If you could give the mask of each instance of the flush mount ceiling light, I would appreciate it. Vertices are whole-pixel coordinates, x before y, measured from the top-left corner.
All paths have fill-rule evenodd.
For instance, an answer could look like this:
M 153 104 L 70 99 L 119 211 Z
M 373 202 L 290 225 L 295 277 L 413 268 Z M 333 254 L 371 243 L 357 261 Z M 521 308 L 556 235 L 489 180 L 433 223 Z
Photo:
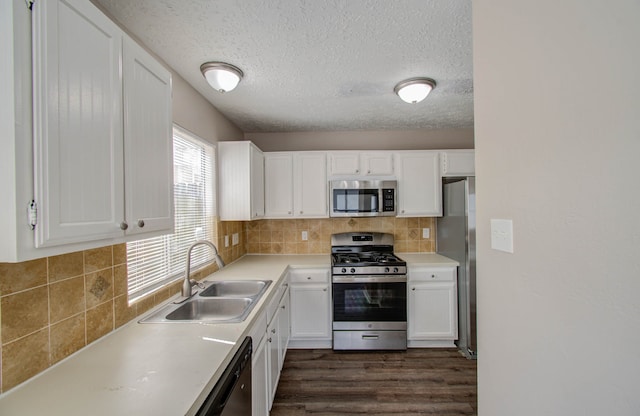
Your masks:
M 425 99 L 431 91 L 436 86 L 436 82 L 432 79 L 428 78 L 420 77 L 418 78 L 413 78 L 402 81 L 395 86 L 394 91 L 404 102 L 415 104 Z
M 238 68 L 230 64 L 219 62 L 208 62 L 201 65 L 200 69 L 203 75 L 211 86 L 213 88 L 217 91 L 223 93 L 231 91 L 238 85 L 243 76 L 243 72 Z

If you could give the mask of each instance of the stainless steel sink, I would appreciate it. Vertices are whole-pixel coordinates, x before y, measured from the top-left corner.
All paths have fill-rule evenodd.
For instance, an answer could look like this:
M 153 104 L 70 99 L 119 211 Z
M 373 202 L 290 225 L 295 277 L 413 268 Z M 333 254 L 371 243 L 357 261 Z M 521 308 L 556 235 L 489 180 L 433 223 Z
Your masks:
M 271 283 L 271 281 L 257 280 L 248 280 L 246 281 L 239 280 L 235 281 L 215 281 L 199 294 L 202 297 L 252 297 L 257 296 L 264 292 Z
M 258 301 L 272 282 L 271 280 L 236 280 L 228 281 L 204 282 L 205 289 L 186 300 L 168 304 L 139 321 L 141 323 L 176 323 L 180 322 L 195 323 L 231 323 L 244 321 Z
M 184 303 L 172 312 L 166 315 L 166 319 L 172 321 L 210 321 L 214 320 L 219 321 L 242 321 L 246 316 L 253 301 L 251 298 L 225 298 L 209 299 L 195 298 Z

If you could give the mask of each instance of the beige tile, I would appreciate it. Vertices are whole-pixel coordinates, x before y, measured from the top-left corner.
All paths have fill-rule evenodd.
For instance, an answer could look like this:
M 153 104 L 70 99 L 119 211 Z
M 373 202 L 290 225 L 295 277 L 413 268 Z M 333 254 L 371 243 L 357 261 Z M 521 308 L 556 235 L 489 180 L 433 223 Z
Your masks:
M 279 242 L 275 242 L 271 244 L 271 254 L 283 254 L 284 248 L 284 243 Z
M 114 328 L 114 311 L 113 300 L 106 302 L 86 311 L 86 332 L 87 344 L 88 344 L 111 332 Z
M 7 296 L 3 296 L 0 300 L 0 309 L 2 313 L 1 332 L 2 330 L 2 342 L 5 344 L 31 333 L 35 332 L 44 328 L 48 325 L 48 286 L 44 286 Z
M 85 293 L 84 280 L 83 276 L 73 278 L 64 280 L 60 282 L 49 285 L 50 307 L 50 323 L 56 323 L 79 313 L 85 311 Z
M 76 252 L 52 257 L 48 257 L 49 279 L 49 283 L 55 282 L 72 277 L 80 276 L 84 273 L 83 252 Z
M 281 229 L 279 230 L 273 230 L 271 233 L 271 242 L 283 243 L 284 241 L 284 234 L 282 230 Z
M 85 275 L 85 286 L 86 306 L 87 310 L 93 308 L 99 304 L 112 300 L 114 296 L 113 273 L 112 268 L 107 269 Z
M 5 392 L 11 388 L 32 377 L 44 370 L 49 366 L 49 329 L 43 329 L 23 338 L 7 344 L 3 345 L 2 352 L 2 391 Z
M 128 305 L 128 299 L 126 295 L 122 296 L 117 296 L 114 300 L 114 305 L 115 327 L 117 328 L 125 324 L 134 319 L 137 315 L 137 309 L 135 305 Z
M 50 336 L 51 352 L 51 364 L 55 363 L 77 351 L 86 345 L 85 330 L 85 313 L 83 312 L 53 325 L 51 325 Z
M 126 264 L 120 264 L 113 267 L 114 283 L 114 296 L 119 296 L 124 295 L 128 293 L 128 281 L 127 268 Z
M 113 264 L 113 253 L 112 246 L 105 247 L 89 250 L 84 251 L 84 272 L 87 273 L 93 272 L 107 268 L 111 267 Z
M 126 264 L 127 260 L 126 249 L 126 244 L 124 243 L 122 244 L 118 244 L 113 246 L 113 264 L 116 265 Z
M 18 263 L 0 263 L 0 296 L 2 296 L 44 285 L 47 283 L 47 260 L 45 258 Z

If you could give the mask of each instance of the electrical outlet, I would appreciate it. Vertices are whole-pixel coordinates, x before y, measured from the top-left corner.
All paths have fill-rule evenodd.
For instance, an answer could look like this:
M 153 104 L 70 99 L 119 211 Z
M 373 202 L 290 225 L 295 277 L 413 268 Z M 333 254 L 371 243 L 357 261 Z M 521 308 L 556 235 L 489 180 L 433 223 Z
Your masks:
M 224 237 L 224 247 L 228 247 L 229 245 L 229 237 L 230 236 L 226 235 Z
M 232 236 L 232 245 L 234 245 L 234 246 L 239 244 L 239 234 L 237 233 L 233 233 Z
M 428 239 L 430 236 L 430 228 L 423 228 L 422 231 L 422 238 L 424 239 Z
M 306 231 L 302 231 L 301 236 L 302 241 L 307 241 L 308 239 L 308 232 Z

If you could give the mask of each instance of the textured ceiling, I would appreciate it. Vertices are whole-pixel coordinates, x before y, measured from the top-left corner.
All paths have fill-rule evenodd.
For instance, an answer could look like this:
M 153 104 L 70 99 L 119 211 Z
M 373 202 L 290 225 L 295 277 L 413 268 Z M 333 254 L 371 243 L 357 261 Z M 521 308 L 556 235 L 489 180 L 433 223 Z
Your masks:
M 471 0 L 135 0 L 94 0 L 164 60 L 224 114 L 246 132 L 274 132 L 281 131 L 469 128 L 473 126 L 472 50 L 471 31 Z M 220 94 L 209 87 L 198 68 L 205 61 L 224 61 L 240 67 L 246 76 L 232 93 Z M 413 105 L 402 102 L 392 90 L 400 80 L 425 75 L 436 80 L 437 86 L 425 101 Z

